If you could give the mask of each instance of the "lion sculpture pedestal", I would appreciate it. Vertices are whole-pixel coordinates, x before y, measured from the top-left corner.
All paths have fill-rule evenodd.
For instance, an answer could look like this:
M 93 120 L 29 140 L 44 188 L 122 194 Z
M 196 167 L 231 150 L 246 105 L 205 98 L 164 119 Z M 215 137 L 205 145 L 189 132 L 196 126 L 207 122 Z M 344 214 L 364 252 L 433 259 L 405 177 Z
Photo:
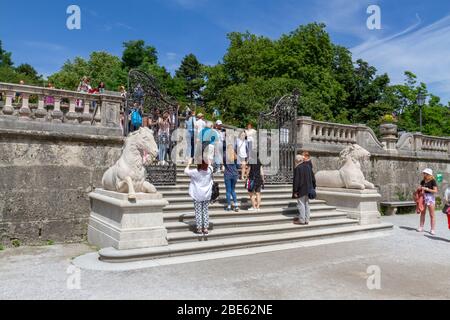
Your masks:
M 163 208 L 169 203 L 163 199 L 161 194 L 152 194 L 136 193 L 136 201 L 129 201 L 128 195 L 116 192 L 97 189 L 89 195 L 91 202 L 91 212 L 89 220 L 88 233 L 88 239 L 89 243 L 102 249 L 111 247 L 120 250 L 136 249 L 168 245 L 167 238 L 167 231 L 163 224 Z
M 359 220 L 360 225 L 372 225 L 381 223 L 381 215 L 378 209 L 378 203 L 381 199 L 381 195 L 375 190 L 371 189 L 361 190 L 338 188 L 327 188 L 321 187 L 317 189 L 317 198 L 326 201 L 328 205 L 337 207 L 338 211 L 346 212 L 349 218 Z
M 327 201 L 327 204 L 337 207 L 337 209 L 348 213 L 349 218 L 360 220 L 360 225 L 381 224 L 381 215 L 378 209 L 378 202 L 382 199 L 380 195 L 373 184 L 366 180 L 362 171 L 360 161 L 367 161 L 370 157 L 370 152 L 357 145 L 353 145 L 346 148 L 340 153 L 339 162 L 340 170 L 324 171 L 320 171 L 316 174 L 317 190 L 317 195 L 318 199 Z
M 147 128 L 142 128 L 127 137 L 120 159 L 110 168 L 105 173 L 102 180 L 103 188 L 90 193 L 91 211 L 88 229 L 88 239 L 89 243 L 102 249 L 111 248 L 118 250 L 140 249 L 144 248 L 168 245 L 167 238 L 167 231 L 163 223 L 163 208 L 169 204 L 156 189 L 153 185 L 146 181 L 145 162 L 154 161 L 158 152 L 158 148 L 154 139 L 153 132 Z

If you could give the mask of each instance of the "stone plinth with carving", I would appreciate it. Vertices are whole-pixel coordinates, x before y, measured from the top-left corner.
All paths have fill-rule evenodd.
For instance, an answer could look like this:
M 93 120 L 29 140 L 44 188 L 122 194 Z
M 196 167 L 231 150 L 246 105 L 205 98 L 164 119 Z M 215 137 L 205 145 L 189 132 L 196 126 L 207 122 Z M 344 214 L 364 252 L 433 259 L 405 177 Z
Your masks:
M 136 193 L 136 199 L 129 200 L 127 194 L 99 189 L 89 194 L 91 205 L 91 212 L 89 220 L 88 233 L 88 239 L 89 243 L 101 249 L 106 248 L 113 248 L 119 250 L 123 250 L 144 248 L 162 246 L 168 245 L 167 238 L 167 231 L 163 224 L 163 208 L 169 203 L 158 193 L 149 194 L 141 193 Z

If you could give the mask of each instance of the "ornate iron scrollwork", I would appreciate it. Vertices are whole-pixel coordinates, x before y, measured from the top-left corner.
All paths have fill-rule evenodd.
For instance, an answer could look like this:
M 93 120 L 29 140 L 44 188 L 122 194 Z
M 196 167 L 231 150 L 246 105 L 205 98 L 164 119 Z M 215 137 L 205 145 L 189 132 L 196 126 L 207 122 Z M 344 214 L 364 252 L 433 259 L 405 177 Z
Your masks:
M 270 152 L 279 152 L 279 165 L 276 174 L 268 175 L 266 177 L 266 184 L 279 184 L 292 183 L 295 157 L 297 150 L 297 128 L 296 124 L 298 108 L 298 101 L 301 93 L 297 90 L 295 90 L 292 94 L 284 96 L 277 101 L 271 112 L 267 113 L 261 113 L 259 118 L 258 125 L 259 130 L 279 130 L 279 150 L 270 150 L 273 148 L 268 148 Z M 269 131 L 269 144 L 271 138 Z
M 128 90 L 126 100 L 126 108 L 125 113 L 127 116 L 132 108 L 141 107 L 144 112 L 153 120 L 167 112 L 170 114 L 171 121 L 170 136 L 174 130 L 178 127 L 178 105 L 175 100 L 163 94 L 158 87 L 156 79 L 150 75 L 139 70 L 130 70 L 128 77 Z M 176 163 L 170 159 L 170 155 L 174 145 L 169 136 L 169 143 L 168 150 L 169 160 L 160 161 L 156 161 L 152 164 L 146 167 L 147 173 L 147 180 L 151 183 L 157 186 L 166 185 L 176 185 L 177 171 Z M 156 142 L 158 143 L 158 128 L 157 124 L 154 120 L 149 126 L 154 132 Z M 125 131 L 129 133 L 128 122 L 127 120 Z

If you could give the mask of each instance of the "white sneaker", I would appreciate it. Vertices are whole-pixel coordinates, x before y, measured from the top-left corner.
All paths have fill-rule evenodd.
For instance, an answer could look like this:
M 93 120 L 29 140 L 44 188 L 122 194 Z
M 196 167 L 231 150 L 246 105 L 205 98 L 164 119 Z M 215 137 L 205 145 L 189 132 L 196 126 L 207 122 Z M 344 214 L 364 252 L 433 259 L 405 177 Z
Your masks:
M 252 207 L 247 210 L 253 212 L 256 211 L 256 209 Z

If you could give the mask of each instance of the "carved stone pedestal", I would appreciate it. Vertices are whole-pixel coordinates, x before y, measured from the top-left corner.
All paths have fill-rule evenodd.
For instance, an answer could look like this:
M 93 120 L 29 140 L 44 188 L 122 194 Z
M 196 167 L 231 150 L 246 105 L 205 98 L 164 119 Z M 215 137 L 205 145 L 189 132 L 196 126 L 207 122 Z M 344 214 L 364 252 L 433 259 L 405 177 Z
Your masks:
M 325 200 L 328 205 L 335 206 L 340 211 L 348 212 L 348 218 L 359 220 L 361 225 L 369 225 L 381 223 L 381 214 L 378 209 L 378 203 L 381 199 L 381 196 L 377 190 L 358 190 L 334 188 L 317 188 L 317 198 L 320 200 Z
M 89 194 L 91 205 L 91 212 L 88 229 L 88 239 L 89 243 L 102 249 L 111 247 L 120 250 L 138 249 L 168 245 L 167 238 L 167 231 L 163 224 L 163 208 L 168 205 L 167 201 L 163 199 L 161 194 L 148 194 L 138 193 L 136 201 L 130 202 L 127 194 L 108 191 L 101 189 L 97 189 Z

